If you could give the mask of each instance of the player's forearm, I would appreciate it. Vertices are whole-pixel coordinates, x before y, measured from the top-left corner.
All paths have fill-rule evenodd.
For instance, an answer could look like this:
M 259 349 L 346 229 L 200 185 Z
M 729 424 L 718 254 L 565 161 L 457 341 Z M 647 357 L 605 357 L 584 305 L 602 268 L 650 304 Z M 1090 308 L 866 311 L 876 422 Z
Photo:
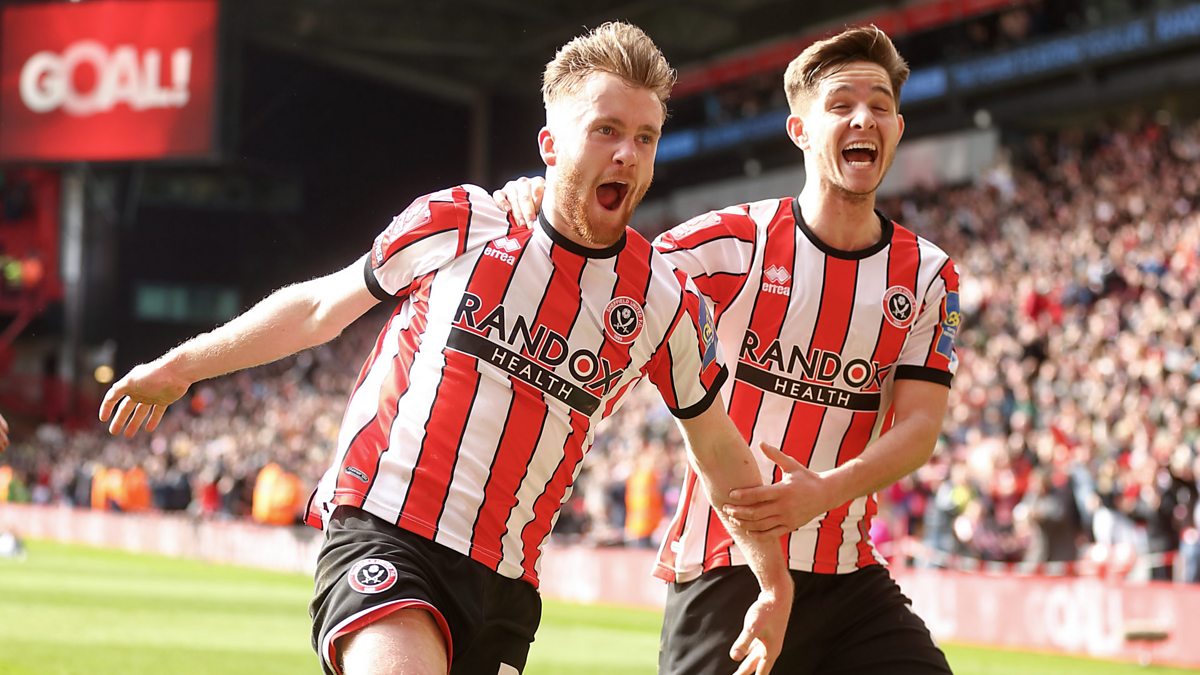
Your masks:
M 834 496 L 830 503 L 842 504 L 862 496 L 875 493 L 886 488 L 924 465 L 930 458 L 942 426 L 942 419 L 931 415 L 915 415 L 899 422 L 867 447 L 859 456 L 834 469 L 821 473 Z
M 732 435 L 720 435 L 689 443 L 691 460 L 701 477 L 710 501 L 719 517 L 741 551 L 763 590 L 790 598 L 792 589 L 789 569 L 778 537 L 749 532 L 740 525 L 730 520 L 723 510 L 732 489 L 758 486 L 762 484 L 760 471 L 746 443 L 731 425 Z
M 271 362 L 327 341 L 337 336 L 346 324 L 333 321 L 321 314 L 319 301 L 310 281 L 279 289 L 246 312 L 210 332 L 199 335 L 171 350 L 163 356 L 163 361 L 179 377 L 193 383 L 239 370 Z

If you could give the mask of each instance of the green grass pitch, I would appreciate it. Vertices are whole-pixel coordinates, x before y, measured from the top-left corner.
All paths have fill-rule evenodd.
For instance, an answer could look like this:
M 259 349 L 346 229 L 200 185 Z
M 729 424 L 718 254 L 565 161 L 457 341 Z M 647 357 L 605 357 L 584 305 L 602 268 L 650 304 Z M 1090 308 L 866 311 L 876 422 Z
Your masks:
M 31 542 L 26 560 L 0 560 L 0 675 L 126 675 L 275 674 L 320 673 L 308 644 L 309 626 L 306 608 L 312 581 L 303 575 L 281 574 L 42 542 Z M 548 602 L 526 673 L 530 675 L 654 674 L 660 615 L 645 610 Z M 948 646 L 947 653 L 958 675 L 1060 675 L 1089 674 L 1172 675 L 1189 671 L 1004 651 Z

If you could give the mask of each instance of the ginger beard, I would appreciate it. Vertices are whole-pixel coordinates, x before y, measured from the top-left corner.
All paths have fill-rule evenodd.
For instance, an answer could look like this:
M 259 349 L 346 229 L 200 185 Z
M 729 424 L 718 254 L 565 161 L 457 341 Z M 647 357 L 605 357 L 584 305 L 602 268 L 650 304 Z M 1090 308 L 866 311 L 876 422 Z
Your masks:
M 635 186 L 630 179 L 619 183 L 601 178 L 587 182 L 579 165 L 573 162 L 562 168 L 556 193 L 557 206 L 566 218 L 573 233 L 589 245 L 604 248 L 619 242 L 637 206 L 641 202 L 649 188 L 649 183 Z M 601 217 L 593 220 L 588 207 L 593 204 L 602 213 Z

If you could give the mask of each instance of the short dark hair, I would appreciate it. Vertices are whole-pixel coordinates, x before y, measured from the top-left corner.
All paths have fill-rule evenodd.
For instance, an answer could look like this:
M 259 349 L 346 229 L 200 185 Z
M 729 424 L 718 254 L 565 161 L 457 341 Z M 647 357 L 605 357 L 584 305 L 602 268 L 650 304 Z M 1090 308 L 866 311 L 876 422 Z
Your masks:
M 816 42 L 805 49 L 789 64 L 785 74 L 784 86 L 788 101 L 794 114 L 816 95 L 821 80 L 850 63 L 860 61 L 875 63 L 886 71 L 891 83 L 893 95 L 898 106 L 901 88 L 909 76 L 910 68 L 898 52 L 888 35 L 874 25 L 869 25 L 850 28 L 830 38 Z

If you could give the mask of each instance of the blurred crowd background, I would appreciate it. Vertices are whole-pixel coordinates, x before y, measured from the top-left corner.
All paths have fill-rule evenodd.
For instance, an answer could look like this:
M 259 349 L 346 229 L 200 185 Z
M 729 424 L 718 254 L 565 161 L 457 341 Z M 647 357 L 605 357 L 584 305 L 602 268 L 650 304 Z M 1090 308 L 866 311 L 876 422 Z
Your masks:
M 1062 132 L 1007 135 L 1001 160 L 971 184 L 935 186 L 881 202 L 882 212 L 944 248 L 960 263 L 964 325 L 957 344 L 960 363 L 943 436 L 930 463 L 880 495 L 881 509 L 870 533 L 883 552 L 903 564 L 954 565 L 983 560 L 1053 573 L 1055 563 L 1118 574 L 1200 583 L 1200 326 L 1200 124 L 1158 115 L 1130 115 L 1109 124 Z M 49 423 L 14 444 L 0 460 L 0 500 L 126 511 L 179 511 L 206 518 L 253 518 L 266 523 L 294 524 L 331 456 L 347 394 L 389 308 L 380 308 L 328 344 L 271 365 L 198 384 L 166 416 L 157 432 L 130 440 L 110 437 L 101 426 L 70 432 Z M 644 383 L 604 426 L 555 528 L 555 539 L 609 546 L 655 546 L 678 499 L 684 462 L 680 434 L 652 388 Z M 679 222 L 696 214 L 672 214 Z

